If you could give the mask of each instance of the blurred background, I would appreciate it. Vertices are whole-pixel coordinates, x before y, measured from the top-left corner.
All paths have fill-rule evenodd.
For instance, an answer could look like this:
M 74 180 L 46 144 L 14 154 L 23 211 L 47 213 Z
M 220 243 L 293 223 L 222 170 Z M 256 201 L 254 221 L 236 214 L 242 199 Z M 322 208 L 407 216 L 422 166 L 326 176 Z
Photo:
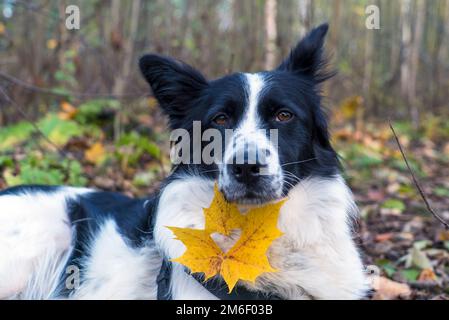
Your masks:
M 335 146 L 341 157 L 345 175 L 355 194 L 362 216 L 359 226 L 360 241 L 366 263 L 378 265 L 385 279 L 405 283 L 411 291 L 404 292 L 404 287 L 377 294 L 377 298 L 406 298 L 447 299 L 449 295 L 449 233 L 431 217 L 414 186 L 388 125 L 391 119 L 415 173 L 435 210 L 449 220 L 449 0 L 443 0 L 201 0 L 96 0 L 92 1 L 44 0 L 0 0 L 0 188 L 26 183 L 63 184 L 94 187 L 124 192 L 132 196 L 143 196 L 154 190 L 170 170 L 168 134 L 165 122 L 150 91 L 138 72 L 137 61 L 142 53 L 154 52 L 174 56 L 200 69 L 210 79 L 238 71 L 256 71 L 275 67 L 301 37 L 314 26 L 329 21 L 330 29 L 326 46 L 332 65 L 339 73 L 323 87 Z M 77 5 L 80 11 L 80 30 L 67 30 L 67 5 Z M 370 5 L 378 6 L 380 16 L 380 29 L 368 29 L 365 24 L 368 16 L 365 9 Z

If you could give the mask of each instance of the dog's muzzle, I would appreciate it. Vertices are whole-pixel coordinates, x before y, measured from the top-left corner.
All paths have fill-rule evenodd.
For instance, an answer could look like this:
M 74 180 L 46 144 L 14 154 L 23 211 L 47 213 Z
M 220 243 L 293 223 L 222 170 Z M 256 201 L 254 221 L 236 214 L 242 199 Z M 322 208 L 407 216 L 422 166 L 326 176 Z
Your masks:
M 282 172 L 279 162 L 277 151 L 264 140 L 258 139 L 258 141 L 246 141 L 242 144 L 235 140 L 232 146 L 226 149 L 224 158 L 224 162 L 220 169 L 219 186 L 228 201 L 243 204 L 260 204 L 280 198 L 282 195 L 282 189 L 283 185 Z

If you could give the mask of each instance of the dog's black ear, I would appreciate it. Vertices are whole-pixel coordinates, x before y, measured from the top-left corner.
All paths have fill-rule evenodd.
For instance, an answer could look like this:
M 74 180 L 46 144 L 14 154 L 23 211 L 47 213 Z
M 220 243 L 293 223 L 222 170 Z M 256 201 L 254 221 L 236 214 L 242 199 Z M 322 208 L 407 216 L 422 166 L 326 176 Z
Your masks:
M 170 118 L 171 125 L 175 124 L 177 119 L 184 117 L 194 103 L 195 99 L 199 97 L 202 90 L 209 84 L 201 73 L 190 66 L 180 61 L 171 58 L 153 54 L 148 54 L 140 58 L 139 63 L 140 69 L 144 77 L 150 85 L 153 93 L 158 102 L 164 111 Z
M 317 82 L 322 82 L 333 75 L 326 71 L 327 60 L 324 53 L 324 40 L 329 28 L 327 23 L 319 26 L 311 31 L 292 49 L 290 54 L 281 64 L 278 68 L 278 70 L 296 72 L 310 76 Z

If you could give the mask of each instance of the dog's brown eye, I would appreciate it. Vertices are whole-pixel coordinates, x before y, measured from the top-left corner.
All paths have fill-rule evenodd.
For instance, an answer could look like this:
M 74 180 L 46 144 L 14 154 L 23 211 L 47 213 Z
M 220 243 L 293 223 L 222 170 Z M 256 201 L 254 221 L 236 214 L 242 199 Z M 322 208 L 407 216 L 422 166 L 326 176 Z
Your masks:
M 283 110 L 285 111 L 279 111 L 276 115 L 276 121 L 281 122 L 285 122 L 290 120 L 293 116 L 293 114 L 291 112 L 287 111 Z
M 215 117 L 213 120 L 214 123 L 220 126 L 223 126 L 227 124 L 228 118 L 225 114 L 220 114 L 216 116 Z

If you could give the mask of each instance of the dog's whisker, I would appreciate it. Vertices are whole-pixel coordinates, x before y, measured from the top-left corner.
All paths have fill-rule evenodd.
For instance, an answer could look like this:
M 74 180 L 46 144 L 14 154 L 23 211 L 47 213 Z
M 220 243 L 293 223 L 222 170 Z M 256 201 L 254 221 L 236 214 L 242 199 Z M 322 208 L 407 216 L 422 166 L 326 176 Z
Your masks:
M 291 181 L 290 183 L 289 179 L 293 179 L 292 182 L 297 184 L 293 186 L 294 185 L 290 186 L 293 188 L 294 187 L 297 185 L 299 185 L 303 190 L 306 195 L 308 192 L 303 183 L 304 179 L 302 179 L 296 176 L 296 175 L 289 171 L 285 170 L 285 177 L 284 182 L 288 183 L 291 185 Z
M 215 170 L 211 170 L 199 171 L 202 173 L 214 172 L 218 172 L 221 170 L 217 169 L 213 169 Z
M 287 175 L 287 176 L 297 179 L 299 181 L 302 179 L 300 178 L 291 172 L 287 170 L 285 170 L 285 172 Z
M 75 220 L 71 221 L 72 224 L 75 224 L 81 222 L 93 220 L 93 218 L 87 217 L 86 218 L 82 218 Z
M 297 182 L 299 182 L 301 179 L 293 175 L 285 175 L 284 178 L 286 179 L 290 179 L 290 181 Z
M 144 234 L 153 234 L 153 232 L 149 231 L 151 232 L 142 230 L 140 228 L 136 227 L 135 229 L 140 232 Z
M 311 161 L 318 159 L 315 157 L 313 158 L 312 158 L 304 160 L 292 162 L 288 162 L 288 163 L 281 164 L 281 167 L 289 165 L 297 164 Z

